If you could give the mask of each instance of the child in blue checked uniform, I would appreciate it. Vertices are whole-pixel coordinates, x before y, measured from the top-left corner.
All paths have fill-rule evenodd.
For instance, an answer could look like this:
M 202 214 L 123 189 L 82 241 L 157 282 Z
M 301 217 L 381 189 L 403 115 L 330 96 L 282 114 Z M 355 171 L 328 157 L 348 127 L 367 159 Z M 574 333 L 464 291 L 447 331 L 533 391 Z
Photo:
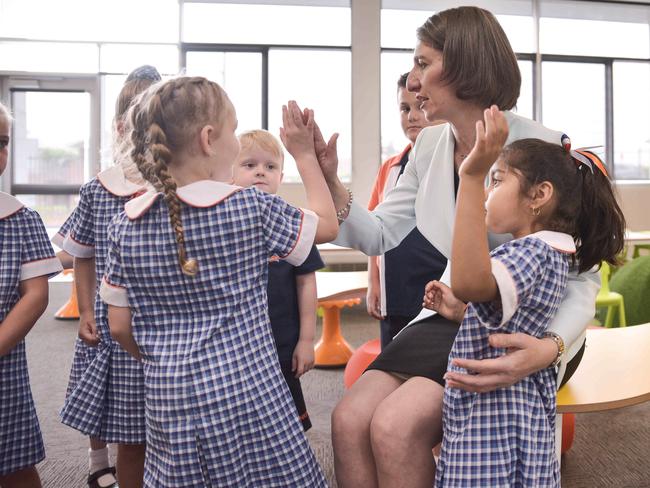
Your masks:
M 454 373 L 464 371 L 455 365 L 455 359 L 483 359 L 501 356 L 506 351 L 490 348 L 490 332 L 523 332 L 542 338 L 563 297 L 570 265 L 576 263 L 579 272 L 587 271 L 604 260 L 613 264 L 623 245 L 625 223 L 602 162 L 592 153 L 574 151 L 536 139 L 519 140 L 502 149 L 508 133 L 507 121 L 495 106 L 485 111 L 485 125 L 478 123 L 475 147 L 460 167 L 460 183 L 452 249 L 451 290 L 438 282 L 430 282 L 426 287 L 425 304 L 449 318 L 463 319 L 449 358 L 443 410 L 443 444 L 436 475 L 436 487 L 560 487 L 560 471 L 555 449 L 556 373 L 554 366 L 540 371 L 509 387 L 483 393 L 452 388 Z M 489 252 L 486 232 L 513 234 L 513 240 Z M 484 183 L 489 170 L 490 181 L 486 199 Z M 558 340 L 558 358 L 564 349 Z
M 307 256 L 314 242 L 330 241 L 339 231 L 335 211 L 313 149 L 313 112 L 305 112 L 307 123 L 294 101 L 283 109 L 282 141 L 298 163 L 311 211 L 293 208 L 280 198 L 252 188 L 242 188 L 223 183 L 232 179 L 232 165 L 239 151 L 235 110 L 224 91 L 216 84 L 200 77 L 181 77 L 153 87 L 133 110 L 133 160 L 156 189 L 129 202 L 109 228 L 110 251 L 100 294 L 107 303 L 111 333 L 135 358 L 142 359 L 146 391 L 147 448 L 144 483 L 148 487 L 323 487 L 327 485 L 305 437 L 280 370 L 268 320 L 266 294 L 269 255 L 277 254 L 293 264 L 300 264 Z
M 81 187 L 79 204 L 60 232 L 66 234 L 62 250 L 75 257 L 74 266 L 80 313 L 79 332 L 65 402 L 61 412 L 61 422 L 90 436 L 88 485 L 92 488 L 104 488 L 117 486 L 115 468 L 109 465 L 107 442 L 118 444 L 117 472 L 122 488 L 142 486 L 145 444 L 144 399 L 144 387 L 141 365 L 111 339 L 106 316 L 106 306 L 99 297 L 98 290 L 105 268 L 108 248 L 107 228 L 112 218 L 123 210 L 124 204 L 136 195 L 147 190 L 148 186 L 142 177 L 123 156 L 127 109 L 135 97 L 161 78 L 152 66 L 142 66 L 130 74 L 121 90 L 116 103 L 113 148 L 115 165 L 99 174 Z
M 315 271 L 325 266 L 316 247 L 314 245 L 306 259 L 300 266 L 294 266 L 276 256 L 270 257 L 267 293 L 269 316 L 281 369 L 305 431 L 309 430 L 312 426 L 307 410 L 299 378 L 314 366 L 314 339 L 316 323 L 317 295 Z M 283 177 L 284 153 L 279 141 L 268 131 L 260 130 L 252 130 L 239 135 L 241 149 L 233 170 L 233 183 L 238 186 L 247 187 L 253 186 L 270 194 L 276 194 Z
M 54 253 L 43 224 L 38 214 L 25 206 L 11 195 L 0 192 L 0 423 L 0 487 L 34 488 L 42 486 L 35 465 L 45 458 L 44 446 L 30 387 L 24 338 L 48 305 L 48 277 L 59 272 L 62 268 Z M 4 171 L 7 164 L 11 124 L 12 120 L 7 109 L 0 103 L 0 176 Z

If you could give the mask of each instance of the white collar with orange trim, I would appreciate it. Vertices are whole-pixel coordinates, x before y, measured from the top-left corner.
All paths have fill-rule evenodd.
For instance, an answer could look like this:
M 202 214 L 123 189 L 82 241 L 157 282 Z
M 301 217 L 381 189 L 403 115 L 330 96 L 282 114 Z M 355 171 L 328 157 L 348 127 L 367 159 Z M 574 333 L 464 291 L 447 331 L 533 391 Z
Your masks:
M 544 230 L 532 234 L 529 236 L 540 239 L 551 247 L 560 252 L 568 254 L 574 254 L 576 251 L 574 239 L 571 235 L 564 233 L 553 231 Z
M 123 170 L 118 166 L 113 166 L 104 171 L 100 172 L 97 176 L 98 180 L 105 189 L 112 194 L 119 197 L 128 197 L 140 192 L 149 190 L 151 188 L 136 184 L 126 179 Z
M 13 196 L 4 192 L 0 192 L 0 220 L 8 217 L 14 214 L 19 210 L 25 205 Z
M 177 197 L 184 203 L 190 206 L 201 208 L 211 207 L 216 205 L 234 193 L 241 190 L 241 187 L 228 184 L 212 180 L 200 180 L 177 189 Z M 151 190 L 144 194 L 130 201 L 125 204 L 125 214 L 132 220 L 139 218 L 147 212 L 162 193 Z

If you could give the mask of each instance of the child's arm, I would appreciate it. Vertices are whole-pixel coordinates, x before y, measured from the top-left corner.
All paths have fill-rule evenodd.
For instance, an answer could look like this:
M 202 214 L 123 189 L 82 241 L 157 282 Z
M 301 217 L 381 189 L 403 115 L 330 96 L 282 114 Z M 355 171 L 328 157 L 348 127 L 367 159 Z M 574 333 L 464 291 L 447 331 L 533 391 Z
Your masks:
M 45 310 L 48 304 L 48 299 L 49 293 L 47 276 L 39 276 L 33 278 L 21 281 L 19 287 L 19 293 L 21 297 L 5 318 L 0 325 L 0 357 L 9 353 L 28 333 Z
M 423 300 L 423 307 L 437 312 L 444 317 L 458 323 L 462 322 L 467 305 L 462 301 L 457 299 L 450 288 L 446 285 L 438 281 L 434 280 L 429 282 L 425 286 L 425 292 Z
M 296 282 L 298 305 L 300 317 L 300 333 L 299 340 L 294 350 L 292 360 L 292 370 L 298 378 L 314 367 L 314 340 L 316 321 L 317 298 L 316 277 L 314 272 L 310 273 L 296 275 Z
M 451 262 L 451 286 L 457 298 L 465 302 L 473 301 L 486 302 L 498 298 L 498 289 L 496 281 L 492 275 L 485 219 L 485 179 L 491 166 L 496 160 L 507 138 L 508 128 L 506 119 L 495 105 L 484 111 L 485 125 L 479 120 L 476 124 L 476 141 L 473 149 L 461 166 L 459 172 L 460 178 L 454 226 Z
M 370 316 L 378 320 L 382 320 L 384 318 L 381 314 L 381 286 L 379 274 L 379 268 L 377 264 L 377 257 L 373 256 L 368 256 L 368 286 L 366 299 L 367 311 Z
M 141 360 L 141 354 L 132 334 L 131 309 L 128 307 L 121 307 L 108 304 L 108 321 L 111 337 L 125 350 L 137 360 Z
M 338 220 L 332 199 L 316 157 L 313 136 L 314 124 L 313 111 L 308 111 L 308 121 L 303 123 L 303 116 L 295 101 L 290 101 L 287 106 L 283 106 L 283 126 L 280 130 L 280 136 L 286 148 L 295 160 L 305 188 L 307 199 L 307 207 L 316 213 L 319 218 L 315 238 L 316 243 L 328 242 L 336 238 L 338 231 Z
M 78 335 L 85 343 L 91 346 L 97 346 L 99 342 L 99 338 L 94 313 L 94 303 L 96 288 L 95 258 L 82 258 L 76 257 L 74 260 L 74 277 L 76 288 L 80 315 Z

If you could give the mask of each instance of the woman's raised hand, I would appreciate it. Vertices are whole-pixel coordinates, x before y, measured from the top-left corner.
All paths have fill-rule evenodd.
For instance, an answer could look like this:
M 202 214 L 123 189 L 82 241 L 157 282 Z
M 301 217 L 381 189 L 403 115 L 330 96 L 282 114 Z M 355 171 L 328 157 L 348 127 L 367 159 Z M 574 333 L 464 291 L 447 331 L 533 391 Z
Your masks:
M 338 133 L 334 133 L 326 143 L 318 124 L 314 122 L 314 145 L 318 161 L 326 181 L 331 182 L 335 181 L 339 177 L 337 176 L 338 164 L 337 147 Z
M 287 105 L 283 105 L 282 110 L 283 127 L 280 128 L 280 137 L 287 150 L 294 158 L 297 162 L 306 155 L 315 155 L 314 140 L 314 117 L 313 110 L 306 109 L 303 113 L 295 101 L 291 100 Z
M 506 118 L 496 105 L 494 105 L 484 111 L 484 121 L 476 121 L 476 140 L 473 149 L 461 165 L 459 169 L 459 174 L 467 176 L 477 176 L 483 178 L 487 175 L 491 167 L 498 157 L 508 137 L 508 124 Z

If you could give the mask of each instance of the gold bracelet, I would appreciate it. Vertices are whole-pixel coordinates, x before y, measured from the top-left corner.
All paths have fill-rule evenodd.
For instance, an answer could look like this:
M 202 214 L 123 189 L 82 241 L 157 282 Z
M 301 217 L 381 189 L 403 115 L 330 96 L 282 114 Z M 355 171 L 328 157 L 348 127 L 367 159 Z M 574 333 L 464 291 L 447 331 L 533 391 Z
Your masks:
M 557 367 L 562 359 L 564 355 L 565 351 L 565 345 L 563 340 L 561 336 L 554 332 L 548 331 L 543 333 L 543 338 L 550 338 L 556 343 L 558 350 L 557 356 L 553 362 L 550 366 Z
M 353 199 L 353 195 L 350 189 L 346 188 L 347 191 L 349 196 L 348 200 L 345 206 L 341 209 L 336 212 L 337 219 L 339 224 L 343 223 L 347 217 L 351 208 L 351 206 Z

